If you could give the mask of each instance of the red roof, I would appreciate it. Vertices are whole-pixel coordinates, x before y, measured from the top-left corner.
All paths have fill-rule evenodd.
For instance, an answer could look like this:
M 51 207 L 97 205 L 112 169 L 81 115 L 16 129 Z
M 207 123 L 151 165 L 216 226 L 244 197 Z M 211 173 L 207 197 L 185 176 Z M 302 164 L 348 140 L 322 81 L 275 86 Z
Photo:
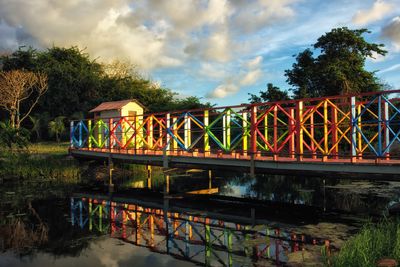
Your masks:
M 129 99 L 125 100 L 115 101 L 108 102 L 104 102 L 99 105 L 93 109 L 88 112 L 98 112 L 107 110 L 111 110 L 120 109 L 126 105 L 131 102 L 134 102 L 140 106 L 144 109 L 144 106 L 134 99 Z

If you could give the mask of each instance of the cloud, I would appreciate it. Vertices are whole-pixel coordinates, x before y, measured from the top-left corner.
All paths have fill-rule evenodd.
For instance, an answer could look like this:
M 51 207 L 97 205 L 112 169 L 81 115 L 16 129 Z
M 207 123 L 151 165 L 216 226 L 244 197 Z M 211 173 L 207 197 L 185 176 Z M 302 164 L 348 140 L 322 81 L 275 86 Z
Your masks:
M 382 0 L 377 0 L 370 9 L 366 10 L 360 10 L 353 16 L 352 21 L 354 24 L 362 26 L 369 24 L 369 23 L 377 21 L 383 18 L 388 15 L 392 11 L 393 5 L 385 2 Z
M 236 76 L 231 74 L 230 76 L 225 78 L 225 82 L 219 85 L 206 95 L 206 98 L 223 98 L 227 96 L 232 95 L 236 93 L 240 90 L 240 86 L 249 86 L 255 84 L 259 79 L 262 75 L 262 72 L 260 68 L 262 61 L 262 56 L 256 56 L 256 57 L 247 61 L 242 64 L 245 68 L 241 71 Z
M 398 17 L 393 18 L 389 24 L 382 28 L 382 36 L 387 38 L 391 40 L 397 50 L 400 50 L 400 16 L 396 16 Z
M 294 17 L 295 13 L 294 9 L 290 5 L 298 1 L 296 0 L 260 0 L 256 1 L 233 1 L 234 4 L 237 11 L 240 10 L 236 15 L 233 21 L 234 26 L 235 24 L 235 29 L 246 33 L 257 31 L 269 25 L 271 25 L 280 21 L 289 19 Z
M 262 73 L 260 69 L 255 69 L 257 70 L 252 70 L 245 74 L 243 78 L 241 79 L 240 84 L 240 85 L 244 86 L 248 86 L 253 84 L 261 77 Z
M 397 64 L 393 65 L 389 67 L 382 70 L 378 71 L 379 74 L 381 74 L 393 71 L 400 69 L 400 64 Z
M 206 98 L 223 98 L 229 95 L 236 93 L 240 88 L 234 84 L 230 83 L 226 83 L 228 84 L 223 84 L 218 86 L 211 92 L 206 95 Z

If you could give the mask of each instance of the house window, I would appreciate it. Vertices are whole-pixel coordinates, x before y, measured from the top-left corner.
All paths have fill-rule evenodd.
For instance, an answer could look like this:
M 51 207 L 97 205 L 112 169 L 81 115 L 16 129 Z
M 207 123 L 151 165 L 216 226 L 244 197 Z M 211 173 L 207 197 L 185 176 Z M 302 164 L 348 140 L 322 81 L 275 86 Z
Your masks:
M 136 117 L 136 111 L 128 111 L 128 117 L 132 118 Z

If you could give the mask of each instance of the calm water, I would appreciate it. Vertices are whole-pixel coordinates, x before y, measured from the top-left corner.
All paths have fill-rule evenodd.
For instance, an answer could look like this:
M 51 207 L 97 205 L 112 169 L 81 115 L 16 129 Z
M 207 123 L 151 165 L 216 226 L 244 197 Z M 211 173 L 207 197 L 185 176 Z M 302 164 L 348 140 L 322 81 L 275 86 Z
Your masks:
M 97 191 L 83 187 L 66 190 L 47 190 L 37 186 L 18 184 L 4 184 L 1 188 L 1 247 L 0 266 L 187 266 L 198 265 L 221 266 L 261 266 L 292 265 L 300 255 L 308 255 L 306 260 L 310 263 L 321 260 L 320 255 L 329 240 L 331 250 L 337 248 L 351 235 L 355 232 L 361 223 L 371 216 L 376 218 L 385 214 L 389 205 L 400 200 L 400 183 L 390 182 L 341 181 L 330 177 L 319 178 L 261 175 L 254 179 L 245 175 L 215 172 L 210 185 L 219 192 L 209 196 L 182 196 L 182 192 L 209 188 L 209 181 L 207 172 L 182 172 L 171 176 L 170 185 L 171 196 L 163 198 L 164 177 L 155 172 L 151 189 L 146 188 L 146 180 L 142 174 L 131 178 L 123 178 L 118 180 L 116 193 L 111 196 L 99 186 Z

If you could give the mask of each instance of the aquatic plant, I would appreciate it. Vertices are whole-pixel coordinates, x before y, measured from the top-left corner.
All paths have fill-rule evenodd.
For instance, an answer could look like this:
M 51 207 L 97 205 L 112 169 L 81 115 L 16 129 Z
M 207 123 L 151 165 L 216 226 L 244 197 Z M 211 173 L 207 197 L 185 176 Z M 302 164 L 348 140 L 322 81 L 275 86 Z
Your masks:
M 345 266 L 361 266 L 366 267 L 371 266 L 375 266 L 380 259 L 385 258 L 390 258 L 400 260 L 400 219 L 388 219 L 386 218 L 376 224 L 370 222 L 364 225 L 358 234 L 355 235 L 344 244 L 338 253 L 334 253 L 331 257 L 327 257 L 326 262 L 327 266 L 332 266 L 336 267 Z

